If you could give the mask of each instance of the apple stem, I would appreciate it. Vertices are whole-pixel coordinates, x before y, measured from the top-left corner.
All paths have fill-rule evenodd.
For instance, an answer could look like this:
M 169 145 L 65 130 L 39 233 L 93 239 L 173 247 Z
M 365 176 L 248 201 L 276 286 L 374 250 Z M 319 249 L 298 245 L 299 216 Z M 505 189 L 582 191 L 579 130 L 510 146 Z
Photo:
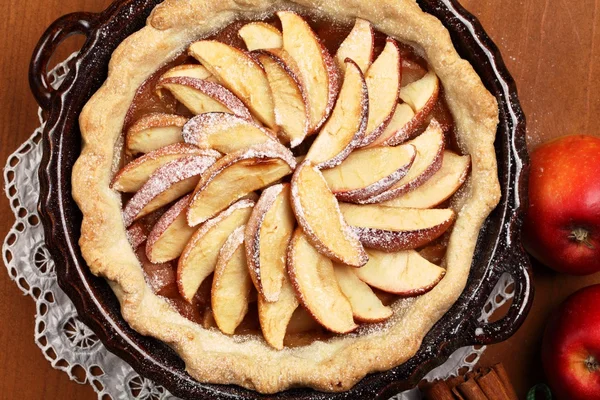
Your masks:
M 582 244 L 591 249 L 594 249 L 594 247 L 590 241 L 589 238 L 589 232 L 586 230 L 582 228 L 575 228 L 571 233 L 568 238 L 575 240 L 577 243 Z
M 586 367 L 590 372 L 594 372 L 600 369 L 600 364 L 598 360 L 594 357 L 591 355 L 586 359 L 585 363 Z

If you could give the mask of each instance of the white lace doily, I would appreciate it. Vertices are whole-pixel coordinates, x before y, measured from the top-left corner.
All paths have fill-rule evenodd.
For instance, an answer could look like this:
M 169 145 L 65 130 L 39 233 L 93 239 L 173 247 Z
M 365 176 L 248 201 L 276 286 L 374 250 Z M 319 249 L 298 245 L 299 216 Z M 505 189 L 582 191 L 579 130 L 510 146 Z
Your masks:
M 41 125 L 18 150 L 9 157 L 4 171 L 5 191 L 15 215 L 16 222 L 4 241 L 2 255 L 10 277 L 24 293 L 32 297 L 36 303 L 34 340 L 53 367 L 67 373 L 71 379 L 81 384 L 91 384 L 99 398 L 153 400 L 178 399 L 165 389 L 140 376 L 124 361 L 108 351 L 91 330 L 81 322 L 71 301 L 58 286 L 53 261 L 45 245 L 43 228 L 38 217 L 37 206 L 39 194 L 38 169 L 42 154 L 40 142 L 44 125 L 40 109 L 38 113 Z M 429 380 L 443 379 L 474 368 L 486 347 L 463 347 L 454 353 L 446 363 L 432 371 L 425 377 Z M 493 312 L 512 297 L 511 286 L 512 280 L 508 274 L 501 279 L 479 319 L 486 322 Z M 50 72 L 49 77 L 53 87 L 57 88 L 68 72 L 66 60 Z M 396 400 L 417 400 L 421 398 L 418 390 L 414 389 L 395 396 Z

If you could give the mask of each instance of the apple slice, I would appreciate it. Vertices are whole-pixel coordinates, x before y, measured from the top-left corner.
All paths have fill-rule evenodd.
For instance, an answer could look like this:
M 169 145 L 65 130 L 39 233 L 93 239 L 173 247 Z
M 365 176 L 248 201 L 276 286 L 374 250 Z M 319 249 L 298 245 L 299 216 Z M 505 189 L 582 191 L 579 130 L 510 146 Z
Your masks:
M 244 51 L 213 40 L 203 40 L 192 44 L 189 48 L 190 55 L 199 60 L 218 80 L 241 100 L 261 122 L 271 128 L 276 128 L 273 97 L 266 74 L 262 66 Z
M 407 174 L 415 159 L 416 155 L 415 147 L 411 145 L 394 147 L 382 147 L 370 149 L 362 149 L 354 152 L 341 164 L 334 168 L 322 171 L 328 186 L 337 198 L 342 201 L 355 202 L 368 199 L 388 189 L 399 181 Z
M 373 61 L 374 55 L 374 31 L 371 23 L 363 19 L 357 18 L 354 27 L 350 33 L 342 43 L 338 49 L 336 56 L 337 62 L 342 72 L 345 72 L 346 66 L 346 59 L 348 58 L 354 61 L 363 73 L 366 73 Z
M 340 288 L 352 306 L 353 315 L 355 320 L 362 322 L 369 322 L 371 323 L 384 321 L 392 316 L 393 312 L 390 308 L 383 305 L 381 301 L 369 286 L 358 278 L 354 272 L 354 268 L 339 264 L 335 264 L 334 269 L 335 275 Z
M 348 58 L 344 81 L 336 105 L 329 119 L 325 124 L 308 152 L 307 156 L 319 169 L 333 168 L 349 156 L 351 152 L 361 144 L 367 127 L 368 115 L 368 92 L 364 77 L 357 64 Z
M 231 113 L 248 120 L 252 119 L 251 115 L 245 104 L 231 92 L 223 86 L 214 82 L 188 77 L 173 77 L 171 78 L 162 78 L 157 85 L 157 89 L 166 89 L 170 91 L 179 102 L 180 102 L 194 114 L 198 115 L 209 112 L 220 112 Z
M 290 205 L 290 189 L 289 184 L 279 184 L 264 190 L 257 204 L 247 225 L 245 244 L 250 275 L 257 290 L 267 302 L 274 302 L 278 300 L 281 288 L 287 273 L 285 269 L 286 255 L 289 242 L 295 227 L 295 217 Z
M 385 292 L 407 297 L 422 295 L 432 289 L 441 281 L 445 274 L 445 269 L 431 263 L 422 257 L 416 251 L 411 250 L 393 253 L 389 253 L 373 250 L 368 250 L 369 262 L 362 268 L 352 270 L 358 277 L 358 278 L 369 285 Z
M 303 307 L 297 307 L 292 316 L 288 324 L 286 334 L 290 335 L 294 335 L 301 334 L 306 332 L 313 331 L 323 330 L 322 326 L 318 323 L 312 315 Z M 296 298 L 296 294 L 294 291 L 294 295 Z
M 368 147 L 392 146 L 390 143 L 397 145 L 410 139 L 418 129 L 420 125 L 419 121 L 414 118 L 415 114 L 412 108 L 407 103 L 402 103 L 397 105 L 395 112 L 390 122 L 382 134 L 373 142 Z
M 426 75 L 428 71 L 422 66 L 418 63 L 407 59 L 402 59 L 402 78 L 401 87 L 405 87 L 421 79 Z
M 236 229 L 245 225 L 250 216 L 255 203 L 250 200 L 243 200 L 234 204 L 214 218 L 203 224 L 194 234 L 184 249 L 179 259 L 177 273 L 178 288 L 182 297 L 191 303 L 193 298 L 203 281 L 214 272 L 220 250 L 228 238 Z
M 394 114 L 398 101 L 398 97 L 400 92 L 401 74 L 401 59 L 399 47 L 395 40 L 388 38 L 384 50 L 370 67 L 365 76 L 366 83 L 368 88 L 369 102 L 369 113 L 368 124 L 362 146 L 367 146 L 377 139 L 383 132 L 386 128 Z
M 443 157 L 442 165 L 439 171 L 432 176 L 429 180 L 416 189 L 392 200 L 382 203 L 382 205 L 393 207 L 410 208 L 422 208 L 420 209 L 434 208 L 448 199 L 461 187 L 467 178 L 470 169 L 471 161 L 470 156 L 461 156 L 450 151 L 445 151 Z
M 393 208 L 380 205 L 357 205 L 342 203 L 340 207 L 343 216 L 359 237 L 365 247 L 391 252 L 412 249 L 423 246 L 438 238 L 451 227 L 455 219 L 455 212 L 451 209 L 434 209 L 430 210 Z
M 355 267 L 359 267 L 365 264 L 367 260 L 366 254 L 357 237 L 343 219 L 336 199 L 329 189 L 321 172 L 307 160 L 302 163 L 296 170 L 293 176 L 291 189 L 292 205 L 298 222 L 313 245 L 324 255 L 338 262 Z
M 155 171 L 150 178 L 134 196 L 129 200 L 122 213 L 125 226 L 128 227 L 136 220 L 183 196 L 192 191 L 200 179 L 200 175 L 210 167 L 215 162 L 216 158 L 208 156 L 186 156 L 177 159 L 166 164 Z
M 166 72 L 160 77 L 161 80 L 169 78 L 180 77 L 185 77 L 211 81 L 216 83 L 216 79 L 204 66 L 197 64 L 184 64 L 173 67 Z
M 333 108 L 340 86 L 339 71 L 335 61 L 308 24 L 303 18 L 291 11 L 281 11 L 277 13 L 281 21 L 283 29 L 283 47 L 295 61 L 299 69 L 302 86 L 306 92 L 310 118 L 309 133 L 317 131 L 327 119 Z
M 284 270 L 283 280 L 277 301 L 273 302 L 269 302 L 262 296 L 258 295 L 258 312 L 261 329 L 264 337 L 268 344 L 279 350 L 283 349 L 284 345 L 284 340 L 289 323 L 299 305 L 294 289 L 288 277 L 287 270 Z
M 279 143 L 272 142 L 264 144 L 229 154 L 219 160 L 203 174 L 193 195 L 187 214 L 187 218 L 189 226 L 195 226 L 211 218 L 237 200 L 255 191 L 266 187 L 284 177 L 292 173 L 296 165 L 295 159 L 290 151 Z
M 417 151 L 416 157 L 408 174 L 397 183 L 389 189 L 369 199 L 358 202 L 362 204 L 372 204 L 384 202 L 398 197 L 403 194 L 415 189 L 423 184 L 435 174 L 440 169 L 442 164 L 445 144 L 445 138 L 441 127 L 436 120 L 432 120 L 425 132 L 413 140 L 406 143 L 414 146 Z
M 199 115 L 193 118 L 184 126 L 183 135 L 185 142 L 196 146 L 203 149 L 213 149 L 225 154 L 231 153 L 264 143 L 277 140 L 274 134 L 269 131 L 258 124 L 232 114 L 226 113 L 213 112 Z
M 238 31 L 239 36 L 243 39 L 248 50 L 251 51 L 262 49 L 280 49 L 283 45 L 283 37 L 281 32 L 274 26 L 264 22 L 253 22 L 245 25 Z
M 111 184 L 112 188 L 121 192 L 132 193 L 137 192 L 157 169 L 172 161 L 185 156 L 205 156 L 217 159 L 221 156 L 218 152 L 210 150 L 203 150 L 199 149 L 195 146 L 181 143 L 177 143 L 159 149 L 146 154 L 128 164 L 116 174 Z
M 254 53 L 263 66 L 265 70 L 272 91 L 275 107 L 275 116 L 277 125 L 281 127 L 280 135 L 289 143 L 292 148 L 298 146 L 304 139 L 308 133 L 309 125 L 309 111 L 307 107 L 307 99 L 300 83 L 300 72 L 295 62 L 284 49 L 272 49 L 268 51 L 260 51 Z
M 312 246 L 300 228 L 295 231 L 290 244 L 288 259 L 288 270 L 291 281 L 301 303 L 318 322 L 327 329 L 336 333 L 349 333 L 358 327 L 354 322 L 351 304 L 342 292 L 338 284 L 331 260 L 324 256 Z
M 148 230 L 142 223 L 136 223 L 129 227 L 126 232 L 128 240 L 131 246 L 135 250 L 146 241 L 148 236 Z
M 131 126 L 128 131 L 126 137 L 126 149 L 129 154 L 147 153 L 172 144 L 183 142 L 182 129 L 188 119 L 179 115 L 160 113 L 152 113 L 142 117 Z
M 213 316 L 218 327 L 225 334 L 232 335 L 244 318 L 248 311 L 250 294 L 252 289 L 252 282 L 248 273 L 243 243 L 245 227 L 241 226 L 232 233 L 220 250 L 215 269 L 211 294 L 211 304 Z

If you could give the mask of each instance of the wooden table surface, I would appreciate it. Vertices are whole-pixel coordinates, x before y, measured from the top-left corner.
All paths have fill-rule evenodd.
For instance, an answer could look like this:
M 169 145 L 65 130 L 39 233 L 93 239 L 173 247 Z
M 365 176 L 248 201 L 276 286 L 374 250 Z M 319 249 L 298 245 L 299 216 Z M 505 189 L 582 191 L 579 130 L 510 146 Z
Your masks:
M 505 61 L 517 82 L 523 107 L 528 119 L 528 142 L 531 149 L 545 140 L 566 134 L 585 133 L 599 135 L 596 119 L 600 112 L 600 28 L 599 0 L 579 0 L 575 2 L 564 0 L 462 0 L 463 5 L 477 16 L 503 53 Z M 62 15 L 74 11 L 100 11 L 110 4 L 110 0 L 4 0 L 5 17 L 0 27 L 0 76 L 3 82 L 0 92 L 0 161 L 3 165 L 8 156 L 21 144 L 38 125 L 36 104 L 29 91 L 27 74 L 30 55 L 40 36 L 49 24 Z M 31 299 L 23 296 L 4 271 L 0 271 L 0 399 L 93 399 L 97 397 L 90 386 L 70 382 L 67 375 L 51 368 L 33 341 L 35 306 Z M 545 321 L 552 309 L 577 288 L 600 282 L 600 275 L 578 278 L 555 274 L 539 266 L 535 266 L 536 294 L 532 310 L 523 327 L 507 342 L 489 347 L 483 358 L 482 365 L 500 361 L 505 363 L 522 398 L 530 386 L 544 379 L 539 359 L 539 344 Z M 0 195 L 0 237 L 4 238 L 14 222 L 7 199 Z M 81 40 L 71 38 L 58 53 L 57 60 L 68 55 Z

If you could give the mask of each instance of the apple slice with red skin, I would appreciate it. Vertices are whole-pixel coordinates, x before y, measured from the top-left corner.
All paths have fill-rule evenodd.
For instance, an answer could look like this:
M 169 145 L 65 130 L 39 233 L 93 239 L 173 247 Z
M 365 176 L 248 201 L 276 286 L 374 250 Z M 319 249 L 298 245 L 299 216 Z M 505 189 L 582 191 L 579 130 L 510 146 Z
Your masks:
M 210 167 L 215 162 L 216 158 L 208 156 L 186 156 L 177 159 L 166 164 L 155 171 L 150 178 L 130 200 L 125 207 L 122 214 L 125 226 L 128 227 L 136 220 L 183 196 L 192 191 L 200 179 L 200 175 Z
M 126 233 L 129 242 L 132 248 L 136 249 L 146 241 L 148 236 L 148 230 L 143 224 L 139 223 L 135 223 L 127 229 Z
M 303 18 L 291 11 L 281 11 L 277 13 L 281 21 L 283 29 L 283 47 L 296 63 L 300 72 L 300 80 L 307 96 L 310 119 L 309 128 L 309 134 L 315 132 L 325 123 L 333 108 L 341 85 L 338 67 L 334 59 L 308 24 Z
M 292 206 L 298 222 L 310 241 L 323 255 L 343 264 L 359 267 L 365 264 L 367 260 L 365 251 L 353 230 L 348 226 L 342 217 L 338 203 L 335 197 L 330 191 L 324 178 L 320 171 L 308 161 L 304 161 L 296 170 L 293 176 L 291 187 Z
M 186 77 L 217 82 L 216 78 L 203 66 L 198 64 L 183 64 L 174 67 L 165 72 L 160 78 L 162 81 L 162 79 L 178 77 Z
M 253 51 L 263 49 L 280 49 L 283 45 L 283 37 L 281 32 L 274 26 L 264 22 L 251 22 L 239 29 L 238 33 L 246 45 L 248 51 Z
M 249 303 L 252 286 L 252 282 L 249 276 L 244 248 L 244 226 L 240 226 L 231 234 L 220 250 L 215 268 L 211 294 L 211 305 L 213 316 L 218 327 L 224 334 L 233 335 L 249 310 Z
M 128 164 L 117 173 L 113 179 L 111 187 L 119 192 L 133 193 L 137 192 L 157 169 L 172 161 L 185 156 L 205 156 L 214 158 L 215 160 L 221 157 L 220 153 L 210 150 L 202 150 L 195 146 L 182 143 L 178 143 L 158 149 L 134 160 Z
M 168 297 L 178 296 L 176 281 L 176 267 L 171 263 L 151 263 L 146 257 L 143 247 L 139 247 L 136 251 L 136 256 L 137 256 L 143 271 L 146 282 L 154 294 L 161 296 Z
M 417 154 L 413 163 L 407 175 L 389 189 L 381 193 L 366 200 L 358 201 L 362 204 L 371 204 L 380 203 L 391 200 L 415 189 L 427 182 L 442 166 L 445 143 L 445 137 L 440 125 L 433 119 L 424 133 L 406 144 L 415 146 Z
M 363 149 L 355 151 L 343 162 L 338 167 L 322 171 L 328 186 L 338 200 L 349 202 L 357 202 L 361 200 L 365 200 L 385 191 L 401 180 L 408 172 L 414 162 L 416 155 L 415 147 L 411 145 L 394 147 L 382 147 L 370 149 Z
M 398 104 L 390 122 L 382 134 L 368 146 L 365 146 L 368 148 L 386 146 L 391 146 L 392 141 L 396 145 L 403 143 L 408 140 L 417 132 L 422 122 L 415 118 L 415 114 L 412 108 L 405 103 Z
M 288 270 L 291 281 L 299 300 L 310 314 L 325 328 L 336 333 L 349 333 L 358 327 L 354 322 L 351 304 L 342 292 L 338 284 L 331 260 L 324 256 L 312 246 L 308 239 L 299 227 L 294 234 L 290 243 L 288 258 Z
M 365 247 L 391 252 L 418 248 L 425 245 L 438 238 L 451 227 L 455 219 L 455 212 L 450 209 L 434 209 L 430 210 L 393 208 L 380 205 L 357 205 L 342 203 L 340 209 L 346 221 L 354 230 Z
M 189 226 L 195 226 L 211 218 L 237 200 L 255 191 L 266 187 L 292 173 L 296 165 L 295 159 L 290 151 L 279 143 L 267 143 L 229 154 L 220 159 L 203 173 L 194 193 L 187 212 L 187 218 Z
M 189 48 L 190 55 L 199 60 L 219 81 L 223 85 L 236 95 L 260 121 L 270 128 L 276 128 L 273 97 L 266 74 L 262 66 L 244 51 L 214 40 L 203 40 L 193 43 Z
M 245 240 L 246 255 L 251 278 L 259 294 L 268 302 L 277 302 L 282 286 L 287 274 L 285 261 L 289 242 L 295 227 L 295 219 L 293 211 L 290 205 L 290 184 L 279 184 L 270 187 L 263 191 L 260 198 L 255 207 L 247 226 Z
M 202 282 L 214 272 L 220 250 L 228 238 L 236 229 L 245 225 L 250 216 L 255 203 L 251 200 L 240 200 L 215 217 L 205 222 L 194 234 L 184 249 L 178 262 L 177 277 L 179 292 L 190 303 Z
M 424 209 L 433 208 L 439 205 L 448 199 L 461 187 L 468 177 L 471 163 L 471 156 L 462 156 L 450 151 L 444 151 L 442 165 L 439 171 L 437 172 L 422 185 L 416 189 L 389 201 L 380 203 L 385 206 L 403 208 L 419 208 Z
M 333 168 L 338 165 L 349 156 L 351 152 L 361 144 L 366 131 L 369 112 L 368 91 L 364 77 L 358 66 L 352 60 L 348 59 L 343 83 L 335 106 L 328 121 L 324 125 L 310 149 L 306 157 L 321 169 Z
M 352 30 L 339 47 L 336 55 L 337 63 L 343 73 L 346 69 L 346 59 L 352 59 L 356 64 L 363 73 L 366 73 L 373 61 L 374 57 L 375 36 L 373 27 L 370 22 L 356 17 L 355 25 Z
M 250 147 L 264 143 L 277 140 L 274 134 L 260 125 L 256 123 L 228 113 L 212 112 L 214 113 L 204 113 L 193 118 L 184 126 L 183 135 L 185 142 L 203 149 L 213 149 L 222 153 L 227 154 L 249 148 Z
M 283 280 L 278 297 L 277 301 L 273 302 L 269 302 L 262 296 L 258 295 L 258 313 L 262 333 L 267 343 L 276 349 L 282 350 L 284 346 L 284 340 L 289 323 L 299 305 L 295 292 L 288 276 L 287 270 L 284 270 Z M 285 256 L 284 261 L 288 258 Z
M 445 269 L 431 263 L 419 255 L 416 251 L 412 250 L 390 253 L 373 250 L 368 250 L 369 262 L 362 268 L 353 270 L 357 277 L 370 286 L 388 293 L 392 293 L 404 297 L 409 297 L 421 295 L 428 292 L 432 289 L 441 281 L 445 274 Z
M 420 64 L 414 61 L 407 59 L 403 58 L 402 63 L 402 76 L 401 87 L 405 87 L 421 79 L 426 75 L 428 71 Z
M 138 120 L 128 129 L 126 137 L 126 149 L 129 154 L 135 154 L 151 152 L 172 144 L 183 142 L 182 129 L 188 119 L 179 115 L 160 113 L 151 113 L 144 116 Z

